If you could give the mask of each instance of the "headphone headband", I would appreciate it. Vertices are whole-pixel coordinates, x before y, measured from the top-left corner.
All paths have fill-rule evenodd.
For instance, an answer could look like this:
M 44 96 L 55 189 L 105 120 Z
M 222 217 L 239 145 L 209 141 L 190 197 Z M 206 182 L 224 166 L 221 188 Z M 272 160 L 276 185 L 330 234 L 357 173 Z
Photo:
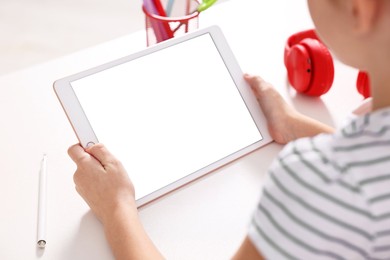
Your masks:
M 317 35 L 313 29 L 312 29 L 304 31 L 300 32 L 299 32 L 290 36 L 287 41 L 285 47 L 286 51 L 289 51 L 292 46 L 298 43 L 307 38 L 315 39 L 320 41 Z

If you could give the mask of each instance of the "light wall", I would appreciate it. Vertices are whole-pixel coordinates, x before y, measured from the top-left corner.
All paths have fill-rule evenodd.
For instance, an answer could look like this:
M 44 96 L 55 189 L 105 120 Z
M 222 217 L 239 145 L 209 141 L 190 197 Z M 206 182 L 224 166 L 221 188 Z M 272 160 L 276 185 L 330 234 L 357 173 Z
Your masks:
M 39 63 L 62 56 L 130 33 L 144 28 L 144 16 L 141 10 L 142 0 L 17 0 L 2 0 L 0 6 L 0 76 Z M 228 0 L 218 0 L 222 2 Z

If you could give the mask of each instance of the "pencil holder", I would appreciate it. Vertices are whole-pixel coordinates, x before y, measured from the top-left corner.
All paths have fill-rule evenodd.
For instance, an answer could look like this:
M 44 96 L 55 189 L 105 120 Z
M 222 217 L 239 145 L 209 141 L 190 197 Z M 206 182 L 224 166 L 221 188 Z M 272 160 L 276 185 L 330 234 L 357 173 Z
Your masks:
M 146 41 L 148 47 L 149 46 L 177 36 L 182 35 L 190 31 L 198 28 L 199 12 L 195 10 L 199 4 L 199 1 L 193 0 L 175 0 L 177 1 L 169 0 L 160 2 L 160 0 L 144 0 L 142 8 L 145 15 Z

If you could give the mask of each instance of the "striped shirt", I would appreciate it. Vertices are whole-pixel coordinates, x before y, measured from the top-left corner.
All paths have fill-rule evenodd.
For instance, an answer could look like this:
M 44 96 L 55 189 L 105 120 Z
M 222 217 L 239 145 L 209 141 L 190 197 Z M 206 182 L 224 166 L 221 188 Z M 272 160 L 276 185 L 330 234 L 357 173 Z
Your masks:
M 271 166 L 263 189 L 261 198 L 253 217 L 248 234 L 252 242 L 265 258 L 273 260 L 288 259 L 390 259 L 390 107 L 354 119 L 333 134 L 323 134 L 310 138 L 299 139 L 286 145 Z

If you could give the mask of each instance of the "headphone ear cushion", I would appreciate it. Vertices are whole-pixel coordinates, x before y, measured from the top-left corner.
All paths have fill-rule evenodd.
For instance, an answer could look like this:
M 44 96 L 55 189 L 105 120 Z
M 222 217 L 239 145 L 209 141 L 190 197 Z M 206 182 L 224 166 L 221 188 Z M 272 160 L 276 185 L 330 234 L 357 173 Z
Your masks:
M 310 55 L 305 46 L 299 44 L 295 44 L 297 45 L 292 46 L 285 57 L 285 65 L 287 69 L 288 74 L 288 78 L 291 86 L 294 87 L 297 92 L 302 93 L 306 92 L 309 87 L 311 80 L 311 74 L 309 73 L 312 69 L 310 61 Z
M 306 38 L 299 43 L 305 47 L 310 55 L 311 70 L 306 73 L 311 73 L 311 80 L 309 86 L 304 93 L 311 96 L 320 96 L 326 93 L 330 88 L 333 82 L 334 76 L 334 68 L 332 56 L 326 46 L 316 39 Z
M 365 98 L 367 98 L 371 96 L 370 89 L 369 75 L 365 72 L 360 71 L 358 75 L 356 84 L 358 92 Z

